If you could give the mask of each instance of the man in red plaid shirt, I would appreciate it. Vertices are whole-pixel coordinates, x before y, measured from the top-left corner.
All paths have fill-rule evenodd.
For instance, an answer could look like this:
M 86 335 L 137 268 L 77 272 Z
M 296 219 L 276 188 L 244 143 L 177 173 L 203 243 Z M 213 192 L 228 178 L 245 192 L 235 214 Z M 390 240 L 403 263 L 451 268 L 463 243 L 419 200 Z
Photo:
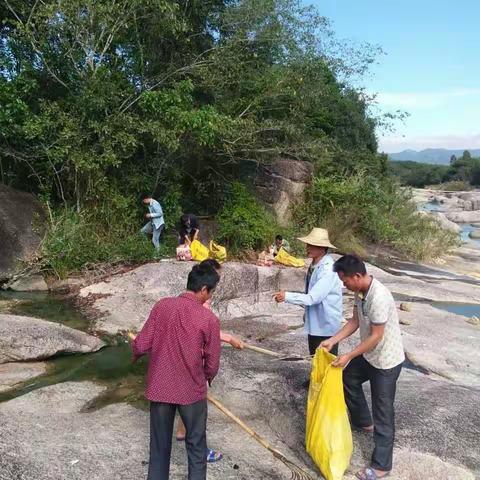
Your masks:
M 175 413 L 177 409 L 186 427 L 186 444 L 188 460 L 188 480 L 206 480 L 207 463 L 206 459 L 207 383 L 212 381 L 219 369 L 220 351 L 220 323 L 217 317 L 209 310 L 203 307 L 204 303 L 210 299 L 219 281 L 219 274 L 212 268 L 207 269 L 194 266 L 188 277 L 186 292 L 177 297 L 162 299 L 154 306 L 144 326 L 132 344 L 134 358 L 137 359 L 145 353 L 149 353 L 149 363 L 145 396 L 150 402 L 150 456 L 148 480 L 168 480 L 169 474 L 172 437 Z

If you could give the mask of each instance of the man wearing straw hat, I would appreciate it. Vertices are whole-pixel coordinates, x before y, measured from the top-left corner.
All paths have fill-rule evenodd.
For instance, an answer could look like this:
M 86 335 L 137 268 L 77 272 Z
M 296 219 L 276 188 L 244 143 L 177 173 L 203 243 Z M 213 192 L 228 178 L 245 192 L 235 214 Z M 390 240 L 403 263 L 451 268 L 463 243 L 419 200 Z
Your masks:
M 308 342 L 310 355 L 314 355 L 316 350 L 322 341 L 326 340 L 335 334 L 339 329 L 342 318 L 342 283 L 333 269 L 334 260 L 328 253 L 329 249 L 337 248 L 331 244 L 327 229 L 314 228 L 307 236 L 297 239 L 306 244 L 307 255 L 312 261 L 307 273 L 305 285 L 305 293 L 300 293 L 280 291 L 273 296 L 278 303 L 284 302 L 305 307 L 305 330 L 308 335 Z M 337 355 L 337 346 L 330 351 Z

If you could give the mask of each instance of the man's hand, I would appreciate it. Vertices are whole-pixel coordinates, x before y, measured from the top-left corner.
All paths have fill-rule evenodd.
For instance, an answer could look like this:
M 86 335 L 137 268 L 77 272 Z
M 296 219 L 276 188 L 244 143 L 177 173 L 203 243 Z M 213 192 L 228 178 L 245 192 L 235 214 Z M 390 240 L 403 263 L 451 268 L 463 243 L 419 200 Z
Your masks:
M 146 213 L 145 216 L 146 219 L 150 219 L 151 218 L 151 214 L 150 213 Z
M 335 346 L 335 342 L 332 341 L 332 339 L 327 339 L 329 340 L 325 340 L 320 343 L 319 347 L 323 348 L 328 352 L 330 352 L 333 347 Z
M 281 303 L 285 302 L 285 293 L 287 293 L 283 290 L 282 290 L 278 292 L 274 294 L 273 293 L 273 298 L 277 303 Z
M 233 347 L 237 349 L 243 349 L 244 347 L 244 342 L 238 338 L 234 336 L 231 336 L 229 342 L 232 346 Z
M 346 355 L 341 355 L 336 358 L 332 363 L 332 366 L 337 367 L 345 368 L 351 360 L 351 358 L 348 354 Z

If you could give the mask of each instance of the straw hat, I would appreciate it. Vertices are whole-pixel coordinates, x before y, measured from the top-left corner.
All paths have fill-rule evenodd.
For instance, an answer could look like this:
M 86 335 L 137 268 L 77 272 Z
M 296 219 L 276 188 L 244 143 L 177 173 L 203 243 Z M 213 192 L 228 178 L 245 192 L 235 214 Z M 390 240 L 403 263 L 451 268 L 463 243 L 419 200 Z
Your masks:
M 311 245 L 337 249 L 334 245 L 330 243 L 328 231 L 326 229 L 318 228 L 313 228 L 311 232 L 307 236 L 297 238 L 302 242 Z

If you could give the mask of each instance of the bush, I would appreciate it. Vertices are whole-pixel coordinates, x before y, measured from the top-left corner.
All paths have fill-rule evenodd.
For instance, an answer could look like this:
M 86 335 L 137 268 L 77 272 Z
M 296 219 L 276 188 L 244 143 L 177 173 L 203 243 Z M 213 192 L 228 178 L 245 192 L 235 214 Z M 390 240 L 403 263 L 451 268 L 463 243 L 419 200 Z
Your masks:
M 166 222 L 166 231 L 163 235 L 160 251 L 156 252 L 149 238 L 140 233 L 144 220 L 140 220 L 145 212 L 137 198 L 111 194 L 106 201 L 95 209 L 79 212 L 69 208 L 61 208 L 52 212 L 51 224 L 43 241 L 41 252 L 41 265 L 44 270 L 62 278 L 98 263 L 139 263 L 156 259 L 163 256 L 174 256 L 177 240 L 172 228 L 180 218 L 181 210 L 179 202 L 180 195 L 175 189 L 166 193 L 161 200 Z
M 442 254 L 457 243 L 456 235 L 440 228 L 431 218 L 418 216 L 414 203 L 410 200 L 410 192 L 399 188 L 390 178 L 381 180 L 362 174 L 358 174 L 347 178 L 315 178 L 310 188 L 306 189 L 304 201 L 295 208 L 294 215 L 295 223 L 306 230 L 315 226 L 320 226 L 328 229 L 333 243 L 343 252 L 350 252 L 365 256 L 365 244 L 370 243 L 385 244 L 396 248 L 401 254 L 414 259 L 422 259 L 433 258 Z
M 230 251 L 235 254 L 240 252 L 241 250 L 260 249 L 264 248 L 267 244 L 272 242 L 276 232 L 276 223 L 272 215 L 268 213 L 243 184 L 237 182 L 232 184 L 231 189 L 225 202 L 217 217 L 218 227 L 219 241 L 224 243 Z
M 475 188 L 467 182 L 462 180 L 453 180 L 446 182 L 428 187 L 435 190 L 450 191 L 469 191 Z

